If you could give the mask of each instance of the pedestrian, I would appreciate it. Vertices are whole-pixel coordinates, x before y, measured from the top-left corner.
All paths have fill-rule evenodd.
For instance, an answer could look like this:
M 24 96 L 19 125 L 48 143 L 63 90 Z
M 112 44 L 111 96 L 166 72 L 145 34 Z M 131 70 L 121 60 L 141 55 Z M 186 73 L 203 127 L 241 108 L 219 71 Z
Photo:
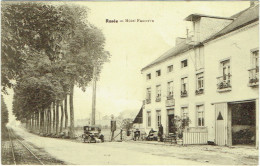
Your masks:
M 137 130 L 134 132 L 134 139 L 136 142 L 137 138 L 139 141 L 140 133 L 139 129 L 135 129 Z
M 158 135 L 159 139 L 157 139 L 161 142 L 163 142 L 163 128 L 162 124 L 160 124 L 159 129 Z

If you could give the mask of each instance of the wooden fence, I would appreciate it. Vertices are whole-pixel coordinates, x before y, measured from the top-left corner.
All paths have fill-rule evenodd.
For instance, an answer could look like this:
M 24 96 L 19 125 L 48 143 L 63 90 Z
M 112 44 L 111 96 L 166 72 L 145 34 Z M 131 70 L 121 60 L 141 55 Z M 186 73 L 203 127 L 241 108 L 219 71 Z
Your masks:
M 183 145 L 200 144 L 207 144 L 208 142 L 208 131 L 206 127 L 189 127 L 187 128 L 186 128 L 183 134 Z

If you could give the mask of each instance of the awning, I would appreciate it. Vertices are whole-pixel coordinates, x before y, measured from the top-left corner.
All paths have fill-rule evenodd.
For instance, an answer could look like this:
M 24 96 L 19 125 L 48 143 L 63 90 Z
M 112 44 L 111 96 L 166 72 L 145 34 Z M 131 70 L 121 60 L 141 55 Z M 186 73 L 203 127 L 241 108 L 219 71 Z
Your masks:
M 139 112 L 135 118 L 133 122 L 134 123 L 138 123 L 139 124 L 143 123 L 143 115 L 142 117 L 143 113 L 143 108 L 141 108 Z

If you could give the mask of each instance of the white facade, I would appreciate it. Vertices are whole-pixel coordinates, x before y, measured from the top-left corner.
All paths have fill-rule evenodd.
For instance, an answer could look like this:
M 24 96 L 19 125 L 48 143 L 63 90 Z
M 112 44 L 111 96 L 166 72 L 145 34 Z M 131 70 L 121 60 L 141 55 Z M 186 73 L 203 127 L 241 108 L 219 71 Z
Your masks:
M 153 64 L 147 67 L 142 70 L 143 78 L 145 83 L 143 88 L 144 99 L 150 98 L 147 95 L 147 88 L 151 88 L 151 103 L 146 103 L 143 112 L 143 125 L 148 133 L 151 128 L 158 131 L 158 114 L 160 114 L 161 123 L 164 128 L 164 133 L 168 134 L 168 116 L 169 112 L 175 115 L 183 116 L 183 111 L 188 113 L 191 122 L 189 127 L 198 127 L 205 126 L 208 130 L 208 141 L 216 142 L 216 120 L 215 103 L 225 103 L 239 101 L 251 100 L 256 101 L 256 115 L 258 114 L 258 86 L 249 86 L 249 70 L 256 67 L 252 59 L 254 51 L 258 50 L 259 40 L 259 21 L 254 22 L 212 40 L 204 43 L 186 51 L 181 52 L 177 55 L 171 56 L 162 61 Z M 194 32 L 199 31 L 200 36 L 195 38 L 195 43 L 200 42 L 222 29 L 232 22 L 228 19 L 204 18 L 193 24 L 195 28 Z M 223 65 L 230 74 L 231 87 L 224 88 L 220 90 L 217 85 L 219 77 L 223 75 Z M 167 93 L 167 83 L 173 81 L 173 96 L 175 103 L 172 107 L 166 107 Z M 187 81 L 186 87 L 187 93 L 187 97 L 181 97 L 182 83 Z M 156 102 L 156 95 L 159 96 L 155 88 L 161 85 L 161 100 Z M 173 71 L 169 72 L 167 67 L 173 65 Z M 146 115 L 151 115 L 151 125 L 148 124 L 149 119 Z M 256 129 L 258 132 L 258 117 L 256 116 Z M 221 28 L 214 31 L 212 25 L 214 25 Z M 187 60 L 187 66 L 183 68 L 183 61 Z M 155 76 L 158 70 L 162 71 L 160 76 Z M 198 82 L 199 76 L 202 76 L 202 82 Z M 146 78 L 148 74 L 151 74 L 151 79 Z M 203 94 L 195 94 L 196 90 Z M 202 123 L 200 119 L 204 119 Z

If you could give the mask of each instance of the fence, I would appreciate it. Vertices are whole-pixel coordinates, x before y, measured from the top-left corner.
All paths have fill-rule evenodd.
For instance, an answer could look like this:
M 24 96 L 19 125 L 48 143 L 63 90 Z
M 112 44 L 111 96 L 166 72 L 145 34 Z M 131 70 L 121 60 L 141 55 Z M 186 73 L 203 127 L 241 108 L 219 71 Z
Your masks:
M 206 127 L 189 127 L 187 128 L 186 128 L 183 134 L 183 145 L 198 144 L 207 144 L 208 142 L 208 131 Z

